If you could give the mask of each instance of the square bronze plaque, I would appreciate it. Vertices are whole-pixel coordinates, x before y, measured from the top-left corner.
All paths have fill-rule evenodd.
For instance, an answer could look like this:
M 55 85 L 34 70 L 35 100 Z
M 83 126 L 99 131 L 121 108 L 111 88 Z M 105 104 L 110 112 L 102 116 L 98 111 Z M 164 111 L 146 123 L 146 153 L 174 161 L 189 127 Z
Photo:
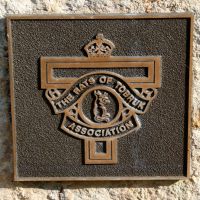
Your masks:
M 74 15 L 54 16 L 50 15 L 30 16 L 9 16 L 7 20 L 9 51 L 12 124 L 14 151 L 14 180 L 19 181 L 87 180 L 130 180 L 153 179 L 179 179 L 189 177 L 190 139 L 190 125 L 191 79 L 192 63 L 191 65 L 193 17 L 189 12 L 184 14 L 120 15 Z

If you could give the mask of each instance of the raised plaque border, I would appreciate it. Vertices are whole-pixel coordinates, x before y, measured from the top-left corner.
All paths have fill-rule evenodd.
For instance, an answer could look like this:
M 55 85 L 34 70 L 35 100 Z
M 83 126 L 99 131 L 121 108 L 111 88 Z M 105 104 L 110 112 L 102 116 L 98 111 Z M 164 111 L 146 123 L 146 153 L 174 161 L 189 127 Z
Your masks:
M 194 16 L 191 12 L 187 12 L 183 13 L 163 13 L 141 14 L 134 15 L 132 14 L 123 14 L 125 15 L 117 14 L 95 15 L 86 14 L 74 15 L 75 14 L 69 15 L 9 15 L 6 17 L 7 33 L 8 43 L 9 65 L 10 86 L 11 106 L 12 127 L 13 147 L 13 157 L 14 177 L 14 181 L 109 181 L 132 180 L 178 180 L 182 179 L 182 180 L 190 178 L 190 167 L 191 143 L 190 139 L 191 135 L 191 113 L 192 91 L 192 60 L 193 38 Z M 57 19 L 83 19 L 81 20 L 88 19 L 100 19 L 104 20 L 109 19 L 178 19 L 177 18 L 190 19 L 190 40 L 189 59 L 190 57 L 189 64 L 189 77 L 188 100 L 188 114 L 187 149 L 187 171 L 186 176 L 160 176 L 148 177 L 150 176 L 143 177 L 137 176 L 129 177 L 131 176 L 121 177 L 103 177 L 105 176 L 97 177 L 18 177 L 17 173 L 16 156 L 16 147 L 15 112 L 14 88 L 13 67 L 12 41 L 11 22 L 13 20 L 39 20 L 46 19 L 50 20 Z

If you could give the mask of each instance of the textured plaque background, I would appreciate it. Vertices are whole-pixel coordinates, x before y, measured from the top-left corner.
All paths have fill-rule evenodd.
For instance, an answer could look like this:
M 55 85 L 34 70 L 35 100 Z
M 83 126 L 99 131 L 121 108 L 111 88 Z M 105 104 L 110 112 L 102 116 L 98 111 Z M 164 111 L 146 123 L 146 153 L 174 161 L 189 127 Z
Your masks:
M 14 98 L 13 100 L 16 131 L 13 138 L 16 139 L 15 150 L 15 176 L 16 180 L 33 177 L 40 180 L 44 177 L 124 177 L 187 176 L 187 148 L 188 126 L 188 101 L 189 79 L 190 35 L 190 18 L 185 18 L 139 19 L 134 19 L 57 19 L 11 19 L 12 49 L 12 60 L 14 87 Z M 142 128 L 137 132 L 119 139 L 118 154 L 118 164 L 114 165 L 83 165 L 83 141 L 72 137 L 59 129 L 61 119 L 61 115 L 54 115 L 52 110 L 44 95 L 44 90 L 40 90 L 40 67 L 39 60 L 41 56 L 85 56 L 83 49 L 84 45 L 88 43 L 99 32 L 114 43 L 116 47 L 113 52 L 113 56 L 162 56 L 162 84 L 158 91 L 158 96 L 152 103 L 148 112 L 140 117 Z

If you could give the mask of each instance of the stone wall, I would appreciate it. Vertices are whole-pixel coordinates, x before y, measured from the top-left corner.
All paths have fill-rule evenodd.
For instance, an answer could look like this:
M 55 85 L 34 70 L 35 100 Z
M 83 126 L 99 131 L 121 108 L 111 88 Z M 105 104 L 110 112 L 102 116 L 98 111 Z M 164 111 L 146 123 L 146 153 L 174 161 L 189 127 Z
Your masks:
M 47 199 L 52 200 L 90 200 L 105 200 L 134 200 L 138 199 L 153 200 L 159 199 L 166 200 L 195 200 L 200 199 L 200 100 L 198 96 L 200 93 L 200 7 L 200 0 L 95 0 L 7 0 L 0 0 L 0 90 L 0 200 L 41 200 Z M 12 141 L 10 121 L 10 101 L 9 92 L 8 69 L 8 58 L 5 25 L 5 18 L 7 14 L 37 14 L 62 13 L 66 14 L 81 13 L 102 14 L 109 13 L 131 13 L 172 12 L 184 12 L 187 11 L 193 12 L 195 16 L 193 54 L 193 103 L 192 107 L 193 113 L 193 117 L 191 141 L 192 145 L 191 152 L 191 179 L 184 181 L 135 181 L 113 182 L 61 182 L 40 182 L 36 183 L 26 182 L 22 183 L 12 182 L 13 171 L 12 154 Z

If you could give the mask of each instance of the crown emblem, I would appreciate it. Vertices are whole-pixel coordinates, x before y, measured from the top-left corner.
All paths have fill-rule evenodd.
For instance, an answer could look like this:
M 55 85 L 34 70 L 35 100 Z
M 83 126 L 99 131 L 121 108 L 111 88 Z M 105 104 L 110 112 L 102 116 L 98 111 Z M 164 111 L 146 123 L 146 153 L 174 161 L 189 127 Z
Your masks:
M 87 44 L 84 48 L 89 58 L 90 57 L 107 57 L 111 56 L 111 54 L 113 50 L 115 47 L 115 45 L 109 40 L 104 38 L 103 34 L 97 34 L 96 39 L 93 40 Z

